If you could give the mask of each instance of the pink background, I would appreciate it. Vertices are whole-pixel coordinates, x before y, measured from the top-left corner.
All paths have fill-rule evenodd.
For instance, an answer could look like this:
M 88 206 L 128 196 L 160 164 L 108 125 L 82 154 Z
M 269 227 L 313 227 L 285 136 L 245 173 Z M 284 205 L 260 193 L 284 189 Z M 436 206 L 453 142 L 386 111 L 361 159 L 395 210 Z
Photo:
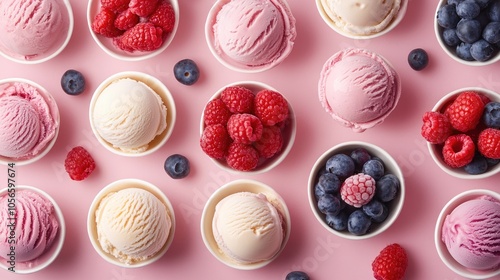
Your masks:
M 211 55 L 205 41 L 204 22 L 213 1 L 180 1 L 180 25 L 172 44 L 160 56 L 141 62 L 125 62 L 109 57 L 94 43 L 88 29 L 86 19 L 87 1 L 71 0 L 75 19 L 75 29 L 69 45 L 56 59 L 37 65 L 21 65 L 0 57 L 0 78 L 20 77 L 33 80 L 51 92 L 58 103 L 61 114 L 61 130 L 56 144 L 47 156 L 34 164 L 17 167 L 17 184 L 35 186 L 49 193 L 61 207 L 65 217 L 67 229 L 66 241 L 59 257 L 46 269 L 31 275 L 20 276 L 1 270 L 0 279 L 95 279 L 118 280 L 161 279 L 282 279 L 292 270 L 305 270 L 312 279 L 371 279 L 371 262 L 384 246 L 397 241 L 407 249 L 409 261 L 406 279 L 433 279 L 454 280 L 463 279 L 447 268 L 440 260 L 434 246 L 433 233 L 437 216 L 446 202 L 460 192 L 475 188 L 483 188 L 498 191 L 498 175 L 483 180 L 460 180 L 446 174 L 432 161 L 420 132 L 422 114 L 431 108 L 443 94 L 462 87 L 479 86 L 500 92 L 500 63 L 482 67 L 464 66 L 448 57 L 439 46 L 434 35 L 433 22 L 437 1 L 411 0 L 405 17 L 395 29 L 382 37 L 369 40 L 355 40 L 342 37 L 329 28 L 322 20 L 313 1 L 288 0 L 297 21 L 297 40 L 291 55 L 278 67 L 259 74 L 238 73 L 225 68 Z M 406 201 L 400 217 L 388 231 L 370 240 L 356 241 L 345 240 L 331 234 L 321 226 L 312 213 L 307 197 L 307 180 L 313 164 L 319 155 L 336 144 L 351 140 L 366 141 L 380 146 L 390 153 L 402 167 L 407 185 Z M 215 91 L 227 84 L 242 80 L 254 80 L 267 83 L 284 94 L 295 110 L 298 130 L 295 145 L 286 159 L 276 168 L 265 174 L 251 175 L 227 173 L 215 166 L 199 147 L 199 120 L 205 103 Z M 239 178 L 256 179 L 274 187 L 286 201 L 292 217 L 292 232 L 286 248 L 274 262 L 258 271 L 243 271 L 232 269 L 217 261 L 204 246 L 200 232 L 201 211 L 208 197 L 220 185 Z M 156 263 L 137 269 L 125 269 L 108 264 L 93 250 L 87 235 L 86 223 L 88 210 L 92 200 L 101 188 L 113 181 L 128 177 L 146 180 L 161 188 L 173 204 L 177 220 L 177 229 L 171 249 Z M 171 91 L 177 106 L 177 122 L 170 140 L 157 153 L 141 158 L 126 158 L 112 154 L 99 144 L 91 131 L 88 118 L 88 107 L 93 91 L 108 76 L 126 70 L 142 71 L 160 79 Z M 318 101 L 317 84 L 321 67 L 332 54 L 345 47 L 363 47 L 379 53 L 390 61 L 401 76 L 403 91 L 398 107 L 384 123 L 360 135 L 335 123 L 325 112 Z M 81 144 L 93 155 L 98 168 L 87 180 L 80 182 L 71 181 L 62 166 L 67 150 Z M 186 87 L 175 80 L 172 69 L 175 62 L 185 58 L 195 59 L 203 73 L 197 84 Z M 77 69 L 87 77 L 86 93 L 76 97 L 67 95 L 60 89 L 60 76 L 69 68 Z M 163 170 L 164 159 L 174 153 L 185 154 L 191 161 L 191 174 L 183 180 L 173 180 Z M 428 67 L 420 72 L 413 71 L 407 64 L 407 54 L 418 46 L 427 50 L 430 60 Z M 0 169 L 0 182 L 7 183 L 7 168 Z

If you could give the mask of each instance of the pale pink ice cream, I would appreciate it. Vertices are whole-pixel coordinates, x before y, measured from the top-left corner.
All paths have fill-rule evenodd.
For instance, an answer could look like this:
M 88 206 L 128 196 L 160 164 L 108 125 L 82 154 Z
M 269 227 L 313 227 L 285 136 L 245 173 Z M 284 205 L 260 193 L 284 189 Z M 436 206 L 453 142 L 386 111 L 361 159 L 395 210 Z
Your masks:
M 283 217 L 274 205 L 269 202 L 264 194 L 258 194 L 247 192 L 240 192 L 228 196 L 221 200 L 216 206 L 212 226 L 214 237 L 222 253 L 238 264 L 247 264 L 270 260 L 279 252 L 283 244 L 285 233 L 285 227 Z
M 30 84 L 22 82 L 8 82 L 0 85 L 0 156 L 16 160 L 21 160 L 30 159 L 41 153 L 55 136 L 59 125 L 59 117 L 56 102 L 43 91 Z
M 387 61 L 377 54 L 363 49 L 348 48 L 337 52 L 325 62 L 321 71 L 318 87 L 319 99 L 326 111 L 336 120 L 357 132 L 361 132 L 382 122 L 395 108 L 399 100 L 401 92 L 400 80 L 398 74 Z
M 218 55 L 229 64 L 239 68 L 248 69 L 264 67 L 272 67 L 279 64 L 289 55 L 292 50 L 296 36 L 295 19 L 291 12 L 286 0 L 219 0 L 214 7 L 215 11 L 214 18 L 210 19 L 213 23 L 210 36 L 213 36 L 213 47 Z
M 27 190 L 17 190 L 15 194 L 15 225 L 12 225 L 13 220 L 8 206 L 11 198 L 8 192 L 0 198 L 0 238 L 0 259 L 5 258 L 11 251 L 12 242 L 10 237 L 15 236 L 15 262 L 27 262 L 32 261 L 39 257 L 51 247 L 58 233 L 59 227 L 59 222 L 56 215 L 54 207 L 50 201 L 35 192 Z
M 60 46 L 67 36 L 69 28 L 69 21 L 68 12 L 66 7 L 62 0 L 2 0 L 0 3 L 0 48 L 9 55 L 28 60 L 38 56 L 50 52 L 54 52 Z
M 500 268 L 500 201 L 490 196 L 481 196 L 479 198 L 467 201 L 456 207 L 445 219 L 442 228 L 442 234 L 441 239 L 445 244 L 451 256 L 459 263 L 468 269 L 477 270 L 487 270 Z

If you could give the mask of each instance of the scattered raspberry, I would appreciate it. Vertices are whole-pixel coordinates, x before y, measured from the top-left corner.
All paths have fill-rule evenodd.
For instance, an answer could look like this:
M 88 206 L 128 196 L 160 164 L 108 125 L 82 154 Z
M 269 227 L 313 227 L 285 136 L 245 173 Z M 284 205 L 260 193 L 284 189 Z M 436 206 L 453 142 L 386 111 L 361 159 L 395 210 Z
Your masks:
M 385 247 L 374 260 L 372 264 L 372 269 L 375 279 L 380 280 L 399 280 L 403 279 L 408 265 L 408 258 L 405 249 L 397 243 L 395 243 Z
M 117 13 L 124 11 L 128 8 L 129 2 L 131 0 L 100 0 L 102 8 L 105 8 L 110 10 L 114 12 L 119 12 Z
M 216 98 L 209 101 L 205 107 L 204 112 L 204 124 L 207 126 L 215 124 L 222 124 L 225 126 L 231 115 L 231 113 L 227 107 L 224 103 L 221 98 Z
M 221 94 L 221 97 L 223 101 L 232 113 L 250 113 L 253 111 L 254 103 L 254 99 L 255 97 L 253 93 L 250 89 L 240 86 L 231 86 L 224 89 Z
M 160 27 L 156 27 L 151 23 L 139 23 L 132 28 L 128 30 L 120 37 L 115 39 L 115 43 L 120 49 L 128 51 L 150 51 L 158 49 L 162 45 L 163 41 L 162 37 L 163 35 L 163 31 Z
M 86 179 L 93 171 L 95 168 L 95 163 L 91 155 L 87 151 L 86 149 L 80 146 L 76 146 L 68 152 L 64 164 L 66 172 L 67 172 L 72 180 L 79 181 Z
M 457 130 L 462 132 L 466 132 L 476 127 L 480 120 L 485 106 L 482 99 L 479 94 L 473 91 L 467 91 L 460 94 L 450 106 L 446 109 L 445 113 L 448 117 L 452 126 Z
M 256 94 L 254 102 L 254 111 L 256 116 L 261 120 L 264 125 L 271 126 L 276 124 L 287 119 L 289 114 L 289 109 L 288 104 L 284 97 L 279 93 L 274 91 L 268 90 L 262 90 Z
M 479 135 L 478 140 L 478 149 L 481 154 L 488 158 L 495 159 L 500 159 L 500 129 L 488 128 L 482 131 Z
M 263 131 L 263 126 L 260 120 L 255 116 L 251 114 L 244 113 L 242 114 L 232 114 L 227 123 L 227 129 L 230 137 L 237 143 L 250 144 L 260 139 L 262 135 Z
M 118 14 L 115 19 L 114 24 L 117 29 L 124 30 L 124 31 L 129 29 L 136 25 L 139 21 L 139 17 L 136 14 L 132 13 L 130 9 L 128 9 Z
M 109 9 L 105 8 L 100 10 L 100 12 L 96 15 L 92 24 L 92 30 L 96 33 L 110 38 L 118 36 L 122 34 L 122 31 L 116 28 L 114 24 L 116 17 L 115 13 Z
M 280 151 L 283 145 L 283 140 L 282 133 L 280 128 L 276 126 L 267 126 L 263 128 L 262 138 L 254 143 L 254 146 L 257 150 L 262 158 L 270 158 Z
M 445 142 L 442 151 L 444 160 L 446 164 L 453 168 L 457 168 L 462 167 L 466 165 L 471 162 L 474 156 L 475 150 L 475 146 L 470 136 L 463 134 L 457 134 L 448 137 Z
M 453 131 L 453 129 L 446 115 L 438 112 L 434 112 L 430 111 L 425 113 L 424 114 L 422 119 L 423 123 L 421 130 L 421 135 L 429 142 L 433 144 L 439 144 L 444 143 L 447 137 L 451 135 Z
M 222 124 L 214 124 L 216 125 L 207 126 L 204 130 L 200 139 L 200 145 L 203 151 L 209 156 L 216 159 L 222 159 L 226 156 L 229 145 L 231 141 L 226 129 Z
M 175 23 L 175 12 L 172 5 L 168 2 L 167 1 L 163 1 L 156 9 L 151 15 L 149 18 L 149 22 L 153 23 L 155 26 L 160 27 L 162 28 L 164 32 L 168 33 L 173 31 Z
M 375 193 L 375 189 L 376 185 L 375 180 L 369 175 L 362 173 L 358 173 L 347 178 L 342 184 L 340 191 L 342 200 L 348 204 L 358 208 L 368 203 L 373 197 Z
M 232 142 L 229 147 L 227 158 L 227 164 L 234 169 L 241 171 L 249 171 L 255 169 L 258 164 L 259 160 L 259 155 L 256 149 L 251 145 L 244 144 L 240 143 L 236 143 Z
M 130 0 L 129 7 L 130 8 L 132 12 L 141 17 L 146 17 L 153 13 L 158 5 L 159 1 L 160 0 Z

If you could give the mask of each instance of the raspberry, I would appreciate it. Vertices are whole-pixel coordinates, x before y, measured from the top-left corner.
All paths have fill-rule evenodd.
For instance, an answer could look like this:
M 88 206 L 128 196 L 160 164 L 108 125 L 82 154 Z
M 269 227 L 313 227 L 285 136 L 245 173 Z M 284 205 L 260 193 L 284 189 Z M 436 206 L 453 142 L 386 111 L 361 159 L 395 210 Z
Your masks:
M 424 113 L 422 120 L 423 120 L 423 124 L 421 130 L 421 135 L 429 142 L 433 144 L 440 144 L 444 142 L 448 136 L 452 135 L 453 129 L 448 119 L 444 114 L 437 112 L 431 112 L 433 111 Z
M 478 144 L 477 142 L 479 152 L 483 155 L 488 158 L 495 159 L 500 159 L 500 129 L 488 128 L 482 131 L 479 135 L 478 140 Z
M 101 7 L 104 8 L 108 9 L 114 12 L 119 12 L 117 13 L 124 11 L 128 8 L 129 2 L 131 0 L 101 0 Z
M 403 279 L 408 265 L 408 258 L 405 249 L 397 243 L 395 243 L 385 247 L 374 260 L 372 264 L 372 268 L 373 274 L 375 279 L 380 280 L 399 280 Z
M 368 203 L 373 197 L 375 193 L 376 182 L 371 176 L 363 173 L 358 173 L 347 178 L 342 184 L 340 191 L 342 200 L 348 204 L 358 208 Z
M 163 36 L 163 32 L 161 28 L 155 26 L 151 23 L 139 23 L 133 27 L 125 32 L 121 37 L 115 39 L 115 43 L 120 49 L 128 51 L 152 51 L 158 49 L 162 45 L 163 41 L 162 36 Z
M 227 107 L 224 103 L 221 98 L 216 98 L 209 101 L 205 107 L 204 112 L 204 124 L 207 126 L 215 124 L 222 124 L 225 126 L 231 115 L 231 113 Z
M 146 17 L 153 13 L 157 7 L 159 2 L 159 0 L 130 0 L 129 7 L 133 13 L 141 17 Z
M 110 38 L 118 36 L 122 34 L 122 31 L 118 29 L 114 26 L 114 22 L 116 18 L 115 13 L 109 9 L 105 8 L 99 11 L 96 15 L 92 24 L 92 30 L 96 33 Z
M 164 32 L 168 33 L 173 31 L 175 23 L 175 14 L 174 10 L 172 6 L 169 2 L 165 1 L 161 3 L 151 15 L 148 20 L 148 21 L 152 23 L 156 26 L 162 28 Z
M 214 124 L 216 125 L 207 126 L 204 130 L 200 139 L 200 145 L 203 151 L 210 157 L 217 159 L 222 159 L 226 156 L 229 145 L 231 141 L 226 129 L 222 124 Z
M 221 97 L 223 101 L 232 113 L 250 113 L 253 111 L 254 101 L 255 96 L 251 90 L 247 88 L 240 86 L 231 86 L 224 89 L 221 94 Z
M 130 9 L 128 9 L 118 14 L 115 19 L 114 24 L 117 29 L 124 30 L 124 31 L 129 29 L 136 25 L 139 21 L 139 17 L 136 14 L 132 13 Z
M 262 158 L 270 158 L 280 151 L 283 145 L 283 139 L 281 131 L 279 127 L 275 126 L 267 126 L 263 128 L 262 138 L 254 143 L 254 146 L 257 150 Z
M 457 134 L 448 137 L 445 142 L 442 151 L 444 160 L 446 164 L 453 168 L 457 168 L 462 167 L 466 165 L 471 162 L 474 156 L 475 150 L 475 146 L 473 141 L 471 137 L 465 134 Z
M 91 156 L 86 149 L 80 146 L 76 146 L 68 152 L 64 164 L 66 172 L 67 172 L 72 180 L 79 181 L 86 179 L 95 169 L 95 164 L 94 160 Z
M 227 128 L 229 135 L 236 143 L 240 143 L 249 144 L 258 140 L 261 138 L 263 131 L 263 126 L 260 120 L 254 115 L 250 114 L 242 113 L 244 114 L 232 114 L 227 123 Z
M 467 91 L 460 94 L 454 101 L 446 110 L 445 113 L 448 117 L 453 128 L 461 132 L 466 132 L 474 128 L 479 122 L 481 118 L 485 105 L 482 99 L 479 94 L 473 91 Z
M 252 170 L 257 167 L 259 160 L 259 155 L 257 151 L 253 146 L 241 143 L 234 143 L 234 142 L 229 145 L 228 154 L 226 159 L 228 165 L 234 169 L 241 171 L 248 171 Z
M 261 120 L 264 125 L 271 126 L 276 124 L 287 119 L 289 112 L 288 104 L 284 97 L 279 93 L 275 91 L 269 90 L 262 90 L 256 94 L 254 104 L 254 111 L 256 116 Z

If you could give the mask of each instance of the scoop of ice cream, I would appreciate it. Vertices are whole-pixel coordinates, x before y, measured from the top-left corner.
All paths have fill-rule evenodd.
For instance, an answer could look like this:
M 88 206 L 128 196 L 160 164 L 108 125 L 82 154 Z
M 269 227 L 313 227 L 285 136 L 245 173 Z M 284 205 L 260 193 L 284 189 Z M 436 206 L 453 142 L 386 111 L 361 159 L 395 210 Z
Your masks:
M 496 200 L 490 196 L 482 196 L 477 199 L 470 200 L 463 203 L 456 207 L 445 219 L 442 228 L 442 239 L 452 257 L 459 263 L 467 268 L 475 270 L 486 270 L 499 268 L 500 264 L 500 201 Z
M 11 226 L 13 222 L 11 212 L 9 208 L 11 198 L 8 193 L 0 197 L 0 222 L 2 226 L 0 226 L 0 257 L 5 257 L 10 253 L 12 244 L 11 236 L 15 236 L 15 260 L 19 262 L 26 262 L 35 260 L 50 248 L 57 235 L 59 227 L 59 223 L 52 203 L 37 193 L 26 190 L 18 190 L 15 194 L 15 224 Z
M 137 188 L 128 188 L 107 194 L 101 201 L 96 210 L 96 221 L 98 241 L 103 251 L 112 255 L 120 261 L 127 264 L 131 264 L 149 259 L 154 256 L 163 248 L 167 241 L 172 224 L 171 218 L 165 205 L 153 194 L 143 189 Z
M 276 208 L 269 202 L 264 194 L 258 194 L 246 192 L 239 192 L 226 197 L 219 202 L 216 206 L 212 227 L 215 239 L 222 253 L 237 263 L 244 264 L 254 263 L 271 259 L 280 251 L 284 237 L 284 224 L 282 216 Z
M 338 52 L 328 59 L 321 70 L 318 88 L 320 101 L 327 112 L 335 119 L 356 131 L 361 132 L 380 123 L 393 111 L 400 97 L 401 89 L 399 77 L 395 70 L 379 55 L 362 49 L 346 49 Z
M 400 10 L 401 4 L 401 0 L 321 0 L 322 5 L 324 10 L 328 16 L 334 23 L 338 27 L 345 32 L 352 35 L 369 35 L 378 33 L 386 29 L 389 24 L 395 19 Z
M 124 78 L 115 81 L 106 87 L 99 95 L 95 102 L 92 115 L 94 125 L 100 137 L 112 145 L 112 146 L 125 152 L 136 153 L 145 151 L 152 140 L 166 129 L 167 125 L 166 119 L 167 109 L 160 96 L 144 83 L 128 78 Z

